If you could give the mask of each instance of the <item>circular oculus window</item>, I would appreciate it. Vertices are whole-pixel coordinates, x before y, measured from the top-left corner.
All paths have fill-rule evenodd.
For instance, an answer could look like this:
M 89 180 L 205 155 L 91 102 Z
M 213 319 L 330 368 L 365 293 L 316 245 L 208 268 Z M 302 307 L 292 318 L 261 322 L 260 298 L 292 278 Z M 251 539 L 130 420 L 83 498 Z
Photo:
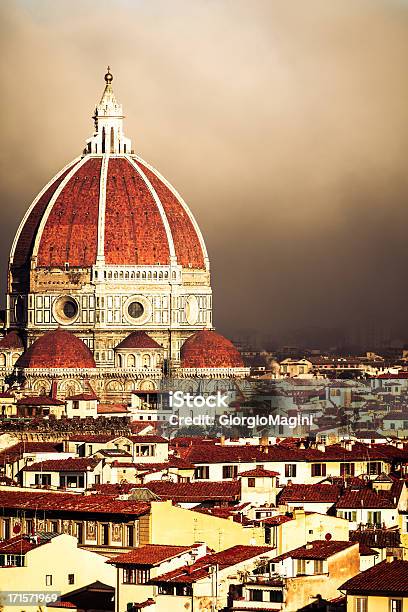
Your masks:
M 140 301 L 136 300 L 129 302 L 127 309 L 128 313 L 128 315 L 133 319 L 140 319 L 143 315 L 145 311 L 145 309 L 143 305 Z
M 78 305 L 75 299 L 69 296 L 61 296 L 56 302 L 54 306 L 54 315 L 57 321 L 64 324 L 69 324 L 74 322 L 77 317 L 79 309 L 78 310 Z

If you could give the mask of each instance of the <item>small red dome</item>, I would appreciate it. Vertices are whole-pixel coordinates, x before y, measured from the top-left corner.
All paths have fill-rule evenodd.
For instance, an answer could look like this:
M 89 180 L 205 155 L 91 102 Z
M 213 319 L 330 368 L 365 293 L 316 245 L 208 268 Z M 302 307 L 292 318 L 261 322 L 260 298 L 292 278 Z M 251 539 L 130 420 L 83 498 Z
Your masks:
M 186 340 L 181 349 L 181 368 L 243 368 L 244 364 L 240 354 L 232 342 L 214 331 L 205 329 L 195 333 Z
M 133 332 L 129 335 L 121 342 L 117 345 L 116 349 L 153 349 L 162 348 L 158 343 L 145 332 L 140 330 Z
M 61 329 L 57 329 L 46 333 L 34 342 L 18 360 L 15 367 L 24 368 L 45 368 L 49 369 L 60 368 L 96 368 L 95 360 L 89 348 L 85 345 L 83 341 L 70 332 Z
M 19 335 L 16 331 L 11 331 L 3 337 L 0 341 L 0 349 L 6 350 L 9 349 L 13 349 L 20 350 L 24 348 L 23 343 Z

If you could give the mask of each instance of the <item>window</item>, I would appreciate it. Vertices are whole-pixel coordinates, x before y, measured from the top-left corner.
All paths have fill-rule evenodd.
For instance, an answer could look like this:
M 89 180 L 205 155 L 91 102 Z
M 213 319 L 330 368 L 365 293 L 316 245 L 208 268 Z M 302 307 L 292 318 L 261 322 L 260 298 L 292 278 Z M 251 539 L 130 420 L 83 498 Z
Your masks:
M 238 471 L 238 466 L 228 465 L 224 466 L 222 471 L 223 475 L 223 479 L 229 479 L 236 478 Z
M 99 543 L 103 545 L 109 545 L 109 524 L 101 524 L 100 527 L 100 541 Z
M 269 601 L 272 602 L 279 603 L 283 603 L 283 592 L 279 590 L 271 590 L 269 593 Z
M 311 476 L 314 477 L 318 476 L 319 477 L 326 476 L 326 464 L 322 463 L 318 463 L 316 464 L 312 464 L 311 467 Z
M 130 547 L 133 547 L 134 545 L 134 526 L 132 525 L 127 525 L 126 528 L 126 545 Z
M 381 462 L 369 462 L 367 466 L 367 470 L 369 475 L 377 475 L 381 474 Z
M 289 478 L 294 477 L 296 477 L 296 464 L 286 464 L 285 467 L 285 477 Z
M 126 568 L 123 571 L 123 583 L 128 584 L 146 584 L 150 579 L 150 569 Z
M 261 602 L 263 601 L 263 591 L 260 589 L 251 589 L 249 593 L 250 597 L 250 601 L 254 601 Z
M 73 574 L 68 574 L 68 584 L 70 585 L 74 585 L 75 583 L 75 575 Z
M 368 523 L 372 525 L 381 526 L 381 512 L 379 511 L 369 511 L 368 514 Z
M 198 479 L 209 479 L 209 466 L 200 466 L 195 469 L 195 478 Z
M 356 522 L 357 520 L 357 511 L 344 511 L 342 514 L 342 518 L 346 519 L 349 521 Z M 339 515 L 340 517 L 340 514 Z
M 78 544 L 83 544 L 84 542 L 84 534 L 83 523 L 78 523 L 75 523 L 75 534 L 78 540 Z
M 60 474 L 60 487 L 65 488 L 84 488 L 84 474 Z
M 51 533 L 58 533 L 58 521 L 50 521 L 50 529 Z
M 145 444 L 147 445 L 141 445 L 135 446 L 135 456 L 141 456 L 146 457 L 151 456 L 155 456 L 155 445 L 149 444 L 151 445 Z
M 353 463 L 340 463 L 340 475 L 343 476 L 354 476 L 355 470 L 355 464 Z
M 306 563 L 305 559 L 298 559 L 297 562 L 297 574 L 300 575 L 304 575 L 306 572 Z
M 35 485 L 40 486 L 50 486 L 51 484 L 51 474 L 44 474 L 38 473 L 40 474 L 35 474 Z
M 53 579 L 52 575 L 47 575 L 46 574 L 45 581 L 46 586 L 52 586 L 53 583 Z
M 355 612 L 367 612 L 367 601 L 368 601 L 366 597 L 357 597 L 355 601 Z
M 3 518 L 3 538 L 6 540 L 10 538 L 10 520 L 9 518 L 5 518 L 4 520 Z
M 255 488 L 255 478 L 251 477 L 249 478 L 248 479 L 248 487 L 251 488 Z
M 323 567 L 323 560 L 315 560 L 314 563 L 314 574 L 321 574 L 324 572 Z
M 24 555 L 5 554 L 1 554 L 0 557 L 0 567 L 5 567 L 9 566 L 14 567 L 24 567 L 25 563 L 25 559 Z
M 402 599 L 397 599 L 393 598 L 391 599 L 390 600 L 390 607 L 389 605 L 390 612 L 403 612 L 403 603 Z
M 144 312 L 144 308 L 142 304 L 137 301 L 133 301 L 129 304 L 128 309 L 128 314 L 132 319 L 136 319 L 140 318 L 143 314 Z

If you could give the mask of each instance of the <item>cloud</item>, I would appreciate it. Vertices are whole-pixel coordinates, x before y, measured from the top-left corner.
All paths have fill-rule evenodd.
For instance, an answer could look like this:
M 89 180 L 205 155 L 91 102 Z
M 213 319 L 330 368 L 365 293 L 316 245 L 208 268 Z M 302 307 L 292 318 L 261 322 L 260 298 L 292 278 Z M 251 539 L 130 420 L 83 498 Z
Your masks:
M 309 2 L 257 0 L 181 0 L 53 2 L 5 2 L 1 3 L 2 145 L 1 153 L 2 255 L 4 278 L 8 251 L 18 223 L 34 196 L 56 171 L 80 152 L 92 129 L 90 116 L 103 88 L 103 74 L 108 63 L 113 67 L 115 90 L 127 113 L 126 130 L 139 154 L 156 166 L 181 192 L 196 215 L 205 236 L 212 263 L 216 326 L 226 333 L 237 334 L 241 329 L 252 329 L 272 337 L 289 339 L 293 331 L 319 326 L 344 330 L 374 322 L 380 328 L 389 327 L 392 335 L 406 336 L 407 262 L 406 230 L 408 219 L 406 157 L 408 126 L 407 84 L 408 32 L 408 4 L 389 0 L 313 0 Z

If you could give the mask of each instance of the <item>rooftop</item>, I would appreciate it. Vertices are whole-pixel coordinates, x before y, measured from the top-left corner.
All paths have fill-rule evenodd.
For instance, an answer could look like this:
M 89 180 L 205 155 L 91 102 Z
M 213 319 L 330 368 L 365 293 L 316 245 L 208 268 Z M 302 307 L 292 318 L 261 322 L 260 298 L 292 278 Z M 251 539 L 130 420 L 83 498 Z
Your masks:
M 288 558 L 296 559 L 321 560 L 326 559 L 355 545 L 355 542 L 346 541 L 324 540 L 316 540 L 305 545 L 285 553 L 274 558 L 272 562 L 278 562 Z
M 399 560 L 395 560 L 391 562 L 384 561 L 357 575 L 343 584 L 340 589 L 351 593 L 395 595 L 408 595 L 408 561 Z
M 195 582 L 208 576 L 210 566 L 218 565 L 219 570 L 221 570 L 236 565 L 250 559 L 272 551 L 273 548 L 265 546 L 254 546 L 238 545 L 217 553 L 206 555 L 192 565 L 183 567 L 159 576 L 151 581 L 153 583 L 161 583 L 165 582 L 186 584 Z
M 152 566 L 157 565 L 165 561 L 178 556 L 185 552 L 193 550 L 195 547 L 194 545 L 188 546 L 161 545 L 153 544 L 149 544 L 112 558 L 109 562 L 116 565 L 143 565 Z
M 63 513 L 118 514 L 127 514 L 131 516 L 141 516 L 149 513 L 151 504 L 144 502 L 126 501 L 118 500 L 108 495 L 101 495 L 97 494 L 87 495 L 81 495 L 70 493 L 55 493 L 36 490 L 30 491 L 9 491 L 0 490 L 0 507 L 9 509 L 26 510 L 31 510 L 36 512 L 49 511 Z

